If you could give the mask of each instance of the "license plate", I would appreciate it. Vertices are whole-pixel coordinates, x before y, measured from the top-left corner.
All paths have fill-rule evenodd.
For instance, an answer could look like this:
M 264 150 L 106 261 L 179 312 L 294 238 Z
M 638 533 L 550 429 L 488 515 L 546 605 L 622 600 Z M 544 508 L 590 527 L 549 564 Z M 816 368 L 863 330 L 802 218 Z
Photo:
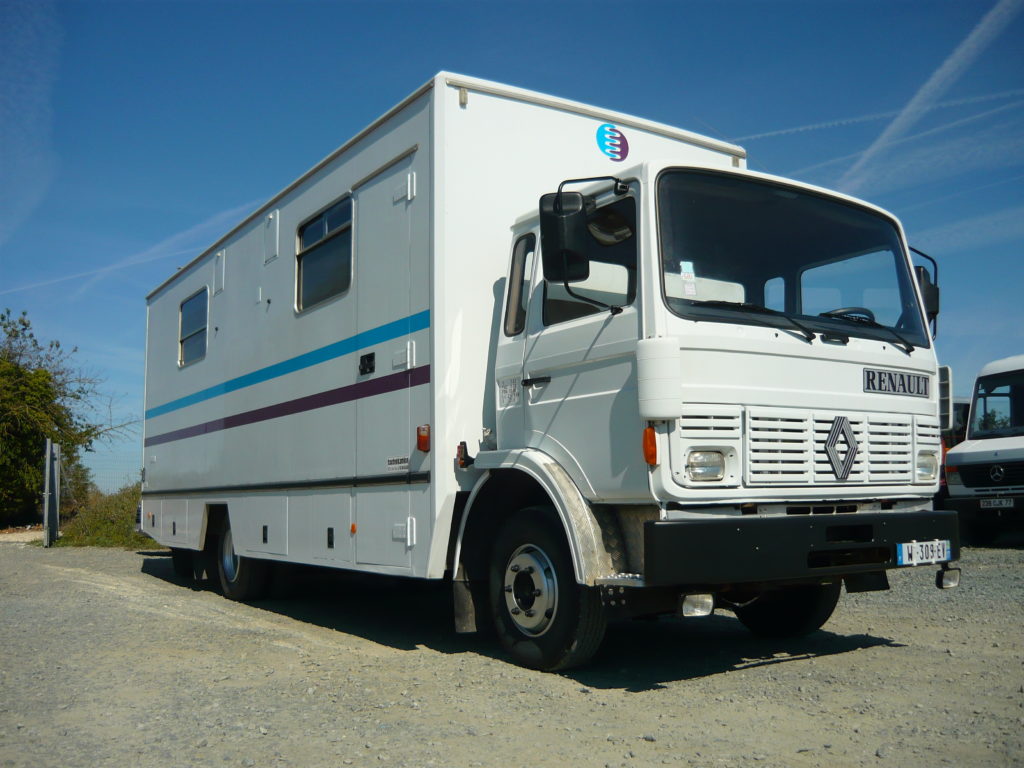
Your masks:
M 929 541 L 903 543 L 897 544 L 897 566 L 914 566 L 948 561 L 950 557 L 950 540 L 933 540 Z
M 980 500 L 980 508 L 986 509 L 1013 508 L 1013 499 L 1009 498 L 986 498 Z

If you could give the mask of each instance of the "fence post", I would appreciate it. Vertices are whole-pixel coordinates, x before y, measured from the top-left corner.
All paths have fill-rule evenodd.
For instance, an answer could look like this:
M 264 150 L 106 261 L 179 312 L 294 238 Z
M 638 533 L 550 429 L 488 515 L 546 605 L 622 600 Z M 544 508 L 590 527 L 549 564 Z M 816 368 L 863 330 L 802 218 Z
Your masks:
M 60 472 L 60 445 L 54 443 L 47 437 L 44 471 L 43 525 L 44 535 L 43 543 L 44 547 L 50 547 L 55 543 L 59 535 Z

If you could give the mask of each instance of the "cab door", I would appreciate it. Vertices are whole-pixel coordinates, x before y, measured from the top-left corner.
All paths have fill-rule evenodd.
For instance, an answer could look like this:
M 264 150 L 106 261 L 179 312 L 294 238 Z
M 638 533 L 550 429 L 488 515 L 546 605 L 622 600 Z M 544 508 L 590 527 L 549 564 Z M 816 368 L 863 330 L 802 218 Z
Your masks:
M 568 286 L 545 279 L 541 265 L 535 268 L 536 279 L 527 313 L 522 392 L 525 445 L 545 452 L 563 466 L 586 496 L 596 501 L 638 497 L 648 490 L 647 472 L 641 451 L 642 422 L 639 416 L 635 353 L 640 331 L 638 249 L 636 199 L 630 196 L 608 198 L 588 217 L 590 277 Z

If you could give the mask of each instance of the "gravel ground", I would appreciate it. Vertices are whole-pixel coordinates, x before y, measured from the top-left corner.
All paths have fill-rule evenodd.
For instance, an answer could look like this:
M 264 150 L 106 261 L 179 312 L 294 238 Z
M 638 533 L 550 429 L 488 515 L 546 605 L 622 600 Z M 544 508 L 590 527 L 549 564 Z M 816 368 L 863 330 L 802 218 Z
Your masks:
M 487 639 L 453 634 L 449 593 L 443 584 L 366 579 L 327 572 L 289 572 L 268 601 L 252 606 L 228 602 L 211 589 L 176 580 L 167 553 L 41 547 L 20 543 L 0 543 L 0 766 L 296 766 L 630 766 L 1011 766 L 1024 764 L 1024 540 L 1017 538 L 993 548 L 964 549 L 962 586 L 949 592 L 934 589 L 932 567 L 891 574 L 892 591 L 845 596 L 825 629 L 796 643 L 755 640 L 727 613 L 704 619 L 643 621 L 612 625 L 601 653 L 590 667 L 564 675 L 544 674 L 510 665 Z

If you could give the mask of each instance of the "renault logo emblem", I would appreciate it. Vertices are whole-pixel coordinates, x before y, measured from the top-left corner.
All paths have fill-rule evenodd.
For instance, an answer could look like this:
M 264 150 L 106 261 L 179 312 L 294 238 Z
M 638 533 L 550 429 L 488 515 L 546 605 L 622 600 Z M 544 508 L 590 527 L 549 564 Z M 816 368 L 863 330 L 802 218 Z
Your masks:
M 991 480 L 996 483 L 1003 482 L 1005 475 L 1005 470 L 1003 466 L 999 465 L 994 465 L 990 468 L 989 475 Z
M 843 481 L 848 478 L 853 468 L 855 459 L 858 452 L 858 445 L 855 434 L 848 418 L 844 416 L 838 416 L 833 421 L 825 445 L 826 454 L 833 472 L 838 480 Z M 846 443 L 846 449 L 845 456 L 841 457 L 837 446 L 842 438 Z

